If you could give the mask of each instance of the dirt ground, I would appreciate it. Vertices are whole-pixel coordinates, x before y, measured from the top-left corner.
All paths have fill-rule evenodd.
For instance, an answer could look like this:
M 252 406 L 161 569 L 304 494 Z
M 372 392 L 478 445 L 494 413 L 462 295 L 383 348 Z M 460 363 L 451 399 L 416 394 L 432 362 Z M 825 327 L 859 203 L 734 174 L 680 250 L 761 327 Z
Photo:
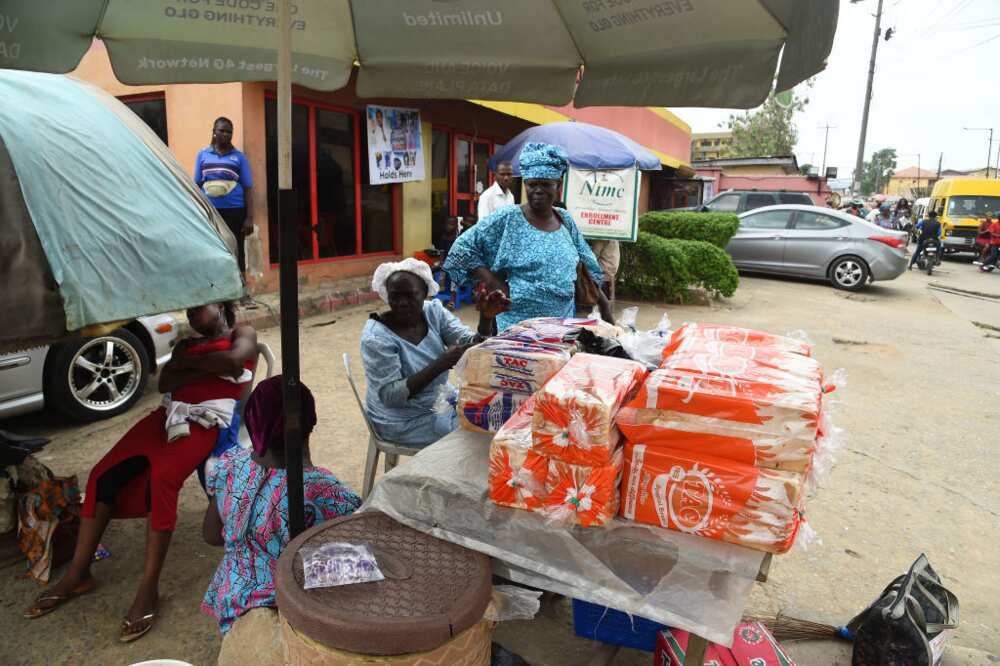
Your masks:
M 641 307 L 639 324 L 652 327 L 665 309 L 675 324 L 687 320 L 738 324 L 776 332 L 804 329 L 815 344 L 815 355 L 829 371 L 845 367 L 849 379 L 836 420 L 848 437 L 829 482 L 807 505 L 808 519 L 823 541 L 774 559 L 769 582 L 755 587 L 749 610 L 763 614 L 778 612 L 842 624 L 871 601 L 923 551 L 961 601 L 962 623 L 951 644 L 974 650 L 953 663 L 993 663 L 1000 645 L 1000 491 L 996 482 L 997 380 L 1000 376 L 1000 295 L 1000 276 L 978 274 L 968 263 L 947 262 L 933 278 L 913 272 L 854 296 L 811 282 L 744 277 L 735 298 L 707 305 Z M 149 635 L 130 645 L 116 643 L 118 622 L 130 603 L 142 566 L 144 523 L 114 522 L 103 541 L 113 557 L 94 565 L 100 589 L 37 621 L 22 620 L 20 613 L 40 587 L 16 577 L 20 565 L 0 570 L 0 664 L 127 664 L 167 656 L 199 665 L 214 663 L 219 644 L 217 625 L 197 608 L 220 554 L 200 540 L 200 526 L 206 499 L 193 478 L 182 492 L 179 521 L 163 577 L 161 618 Z M 320 421 L 313 438 L 313 459 L 358 488 L 368 436 L 345 377 L 340 355 L 348 351 L 355 361 L 355 378 L 364 383 L 358 360 L 358 338 L 368 312 L 356 311 L 304 320 L 301 330 L 302 376 L 317 397 Z M 83 482 L 88 470 L 128 427 L 155 406 L 158 396 L 150 392 L 129 415 L 85 427 L 62 422 L 49 412 L 6 421 L 4 429 L 53 437 L 41 460 L 61 474 L 78 474 Z M 548 608 L 538 620 L 500 628 L 498 639 L 537 666 L 587 663 L 595 644 L 573 638 L 566 613 Z M 802 664 L 846 664 L 844 653 L 818 645 L 799 651 Z M 625 650 L 615 664 L 649 664 L 651 655 Z M 280 348 L 277 328 L 260 333 L 278 355 Z M 984 294 L 974 298 L 955 289 Z M 950 294 L 930 287 L 943 284 Z

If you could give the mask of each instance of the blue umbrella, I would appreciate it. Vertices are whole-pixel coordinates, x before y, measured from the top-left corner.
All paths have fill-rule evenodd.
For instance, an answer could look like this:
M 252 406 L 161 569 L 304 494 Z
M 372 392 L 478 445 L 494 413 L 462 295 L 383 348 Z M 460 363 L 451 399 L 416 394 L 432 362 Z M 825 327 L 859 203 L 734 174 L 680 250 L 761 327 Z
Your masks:
M 546 124 L 527 129 L 516 136 L 490 158 L 489 167 L 493 172 L 501 161 L 511 161 L 515 175 L 520 175 L 518 160 L 522 147 L 529 142 L 540 142 L 562 147 L 566 152 L 571 166 L 586 169 L 618 169 L 636 166 L 643 170 L 661 170 L 661 162 L 658 156 L 629 138 L 615 131 L 586 123 L 565 121 Z

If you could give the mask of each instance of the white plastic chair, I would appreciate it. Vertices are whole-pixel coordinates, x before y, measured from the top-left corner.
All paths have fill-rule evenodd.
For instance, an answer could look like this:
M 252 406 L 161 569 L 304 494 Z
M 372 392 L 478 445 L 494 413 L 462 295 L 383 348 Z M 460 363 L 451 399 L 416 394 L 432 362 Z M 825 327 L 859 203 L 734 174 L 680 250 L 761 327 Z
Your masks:
M 349 354 L 343 353 L 343 359 L 347 378 L 368 429 L 370 437 L 365 465 L 361 496 L 365 500 L 374 486 L 376 470 L 380 453 L 385 454 L 385 472 L 389 471 L 398 464 L 398 456 L 403 455 L 412 456 L 419 452 L 422 447 L 400 444 L 387 441 L 379 437 L 370 420 L 354 381 L 351 369 Z
M 256 377 L 249 382 L 249 385 L 241 397 L 240 410 L 240 428 L 238 438 L 239 443 L 241 447 L 248 449 L 252 447 L 252 443 L 243 418 L 243 413 L 249 395 L 253 388 Z M 263 358 L 266 366 L 265 378 L 273 377 L 275 365 L 275 358 L 272 351 L 268 345 L 264 343 L 258 343 L 258 355 Z M 253 371 L 256 376 L 256 370 L 259 365 L 259 360 L 257 366 Z

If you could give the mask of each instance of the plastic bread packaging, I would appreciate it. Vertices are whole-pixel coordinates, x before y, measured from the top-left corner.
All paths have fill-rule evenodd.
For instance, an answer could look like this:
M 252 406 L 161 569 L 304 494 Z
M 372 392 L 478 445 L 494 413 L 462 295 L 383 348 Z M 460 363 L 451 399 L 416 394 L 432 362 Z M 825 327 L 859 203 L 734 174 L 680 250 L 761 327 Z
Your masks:
M 535 449 L 548 457 L 578 465 L 599 466 L 609 463 L 619 443 L 620 433 L 613 421 L 620 407 L 647 375 L 643 364 L 633 361 L 581 353 L 574 356 L 536 395 L 536 403 L 533 418 L 533 439 Z
M 474 432 L 484 433 L 497 432 L 522 404 L 532 396 L 524 393 L 468 385 L 461 388 L 459 392 L 457 408 L 459 424 L 461 428 Z
M 544 344 L 537 344 L 501 338 L 492 338 L 469 349 L 463 356 L 455 370 L 462 384 L 466 384 L 529 394 L 534 393 L 569 361 L 571 355 L 564 347 Z
M 586 329 L 602 337 L 615 338 L 622 333 L 621 329 L 604 321 L 597 315 L 596 317 L 576 318 L 541 317 L 520 321 L 518 326 L 535 330 L 554 337 L 561 334 L 566 339 L 573 339 L 574 333 L 578 333 L 580 329 Z
M 539 509 L 546 494 L 546 485 L 549 463 L 548 459 L 532 449 L 532 415 L 536 404 L 533 396 L 527 400 L 499 430 L 491 442 L 489 474 L 489 497 L 495 504 L 523 509 Z
M 815 440 L 823 388 L 818 383 L 814 385 L 810 383 L 779 385 L 753 380 L 714 376 L 661 368 L 652 372 L 628 406 L 701 416 L 761 426 L 763 431 L 787 436 L 804 432 L 808 439 Z
M 784 553 L 792 547 L 802 522 L 805 493 L 805 477 L 797 473 L 759 468 L 730 461 L 630 443 L 625 446 L 625 464 L 622 485 L 622 516 L 627 519 L 728 542 L 771 553 Z
M 545 514 L 547 523 L 556 526 L 578 525 L 582 527 L 592 527 L 604 525 L 617 514 L 619 507 L 619 491 L 624 457 L 622 448 L 617 448 L 608 464 L 596 466 L 583 466 L 550 459 L 546 487 L 546 495 L 541 512 Z
M 814 454 L 818 447 L 816 440 L 806 422 L 792 421 L 788 432 L 776 434 L 763 427 L 704 416 L 627 406 L 619 411 L 615 421 L 627 441 L 642 443 L 652 448 L 666 448 L 725 459 L 749 465 L 806 473 L 811 467 Z
M 715 341 L 768 348 L 778 351 L 783 351 L 811 357 L 811 345 L 799 339 L 734 326 L 696 323 L 685 323 L 673 333 L 671 341 L 664 350 L 664 357 L 670 354 L 686 339 L 692 337 Z
M 795 353 L 764 347 L 758 347 L 689 337 L 682 340 L 672 353 L 664 357 L 659 365 L 663 367 L 721 376 L 756 377 L 766 381 L 780 382 L 803 381 L 818 383 L 823 381 L 823 367 L 814 358 Z

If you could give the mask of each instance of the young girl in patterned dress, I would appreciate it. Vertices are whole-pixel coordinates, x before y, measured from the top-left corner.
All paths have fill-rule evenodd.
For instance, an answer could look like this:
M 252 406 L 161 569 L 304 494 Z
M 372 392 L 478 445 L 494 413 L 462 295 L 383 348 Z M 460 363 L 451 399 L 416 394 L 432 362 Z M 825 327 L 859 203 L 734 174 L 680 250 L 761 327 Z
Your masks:
M 253 444 L 252 450 L 237 447 L 225 453 L 207 483 L 214 496 L 206 511 L 202 534 L 208 544 L 225 547 L 225 552 L 202 602 L 202 610 L 218 620 L 224 638 L 218 664 L 238 661 L 236 655 L 230 654 L 236 645 L 245 656 L 249 642 L 258 647 L 258 663 L 280 663 L 280 650 L 273 652 L 278 631 L 274 576 L 278 559 L 290 539 L 286 465 L 283 437 L 282 378 L 279 374 L 261 382 L 248 399 L 244 419 Z M 308 437 L 316 423 L 315 401 L 309 389 L 301 384 L 303 443 L 303 477 L 306 527 L 352 513 L 361 505 L 361 499 L 326 469 L 311 465 Z

